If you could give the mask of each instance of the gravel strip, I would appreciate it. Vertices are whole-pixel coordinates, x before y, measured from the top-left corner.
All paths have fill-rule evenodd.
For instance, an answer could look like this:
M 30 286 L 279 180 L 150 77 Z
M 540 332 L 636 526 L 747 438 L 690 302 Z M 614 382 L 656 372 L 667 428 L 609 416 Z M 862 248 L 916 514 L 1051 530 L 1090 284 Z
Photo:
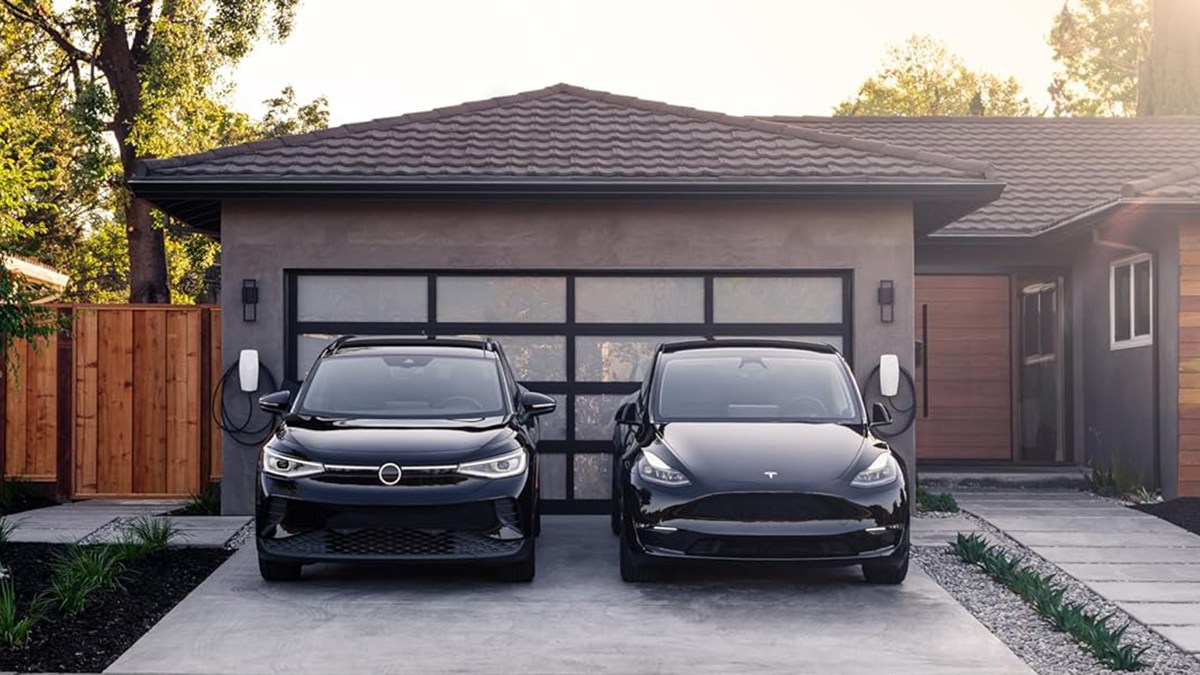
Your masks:
M 1101 664 L 1068 635 L 1056 630 L 1025 601 L 977 567 L 967 564 L 945 548 L 915 547 L 914 561 L 1040 675 L 1087 675 L 1116 672 Z M 975 521 L 983 532 L 1011 555 L 1019 555 L 1026 564 L 1043 575 L 1051 575 L 1067 589 L 1064 600 L 1084 603 L 1092 611 L 1101 614 L 1112 614 L 1117 625 L 1130 622 L 1124 640 L 1149 648 L 1141 657 L 1146 665 L 1139 673 L 1157 675 L 1200 675 L 1200 662 L 1096 594 L 1079 582 L 982 519 L 964 511 L 963 515 Z
M 109 534 L 118 534 L 130 518 L 126 517 L 117 517 L 84 537 L 78 541 L 78 545 L 89 545 L 93 544 L 104 543 Z
M 250 540 L 253 530 L 254 521 L 250 520 L 232 537 L 225 543 L 225 550 L 236 550 L 241 548 L 244 544 Z

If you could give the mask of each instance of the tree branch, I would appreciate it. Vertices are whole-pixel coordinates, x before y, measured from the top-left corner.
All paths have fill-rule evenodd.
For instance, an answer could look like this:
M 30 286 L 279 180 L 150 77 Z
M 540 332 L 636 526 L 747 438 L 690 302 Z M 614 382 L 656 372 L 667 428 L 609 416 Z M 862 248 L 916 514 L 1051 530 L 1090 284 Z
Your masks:
M 21 21 L 39 28 L 49 36 L 63 52 L 73 59 L 90 63 L 92 58 L 89 53 L 75 46 L 62 31 L 54 26 L 50 17 L 44 16 L 36 5 L 32 8 L 19 6 L 14 0 L 0 0 L 4 7 L 8 9 L 11 14 Z
M 145 65 L 149 57 L 149 44 L 153 6 L 153 0 L 138 0 L 135 24 L 135 32 L 131 49 L 135 62 L 140 66 Z

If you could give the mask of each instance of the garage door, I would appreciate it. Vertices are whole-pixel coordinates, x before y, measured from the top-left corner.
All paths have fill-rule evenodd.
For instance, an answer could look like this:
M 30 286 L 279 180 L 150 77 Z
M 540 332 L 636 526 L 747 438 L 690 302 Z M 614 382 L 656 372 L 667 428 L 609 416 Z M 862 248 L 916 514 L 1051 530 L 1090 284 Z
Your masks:
M 543 418 L 541 472 L 542 497 L 548 512 L 601 513 L 607 509 L 613 415 L 621 399 L 636 389 L 658 342 L 674 338 L 712 336 L 762 336 L 797 338 L 824 342 L 847 351 L 851 345 L 851 277 L 849 272 L 725 273 L 703 272 L 639 273 L 471 273 L 455 272 L 411 274 L 375 271 L 292 271 L 287 275 L 288 331 L 286 350 L 289 377 L 300 380 L 324 345 L 342 334 L 490 335 L 501 342 L 521 381 L 528 387 L 557 397 L 559 405 L 555 415 Z

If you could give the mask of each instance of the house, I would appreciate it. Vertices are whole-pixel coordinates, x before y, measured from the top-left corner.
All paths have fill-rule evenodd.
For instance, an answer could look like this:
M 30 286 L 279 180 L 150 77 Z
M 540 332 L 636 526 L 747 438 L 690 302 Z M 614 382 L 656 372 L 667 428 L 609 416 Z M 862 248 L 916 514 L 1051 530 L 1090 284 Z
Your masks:
M 1129 462 L 1154 465 L 1144 478 L 1172 494 L 1200 488 L 1191 460 L 1189 377 L 1179 374 L 1177 349 L 1188 355 L 1188 305 L 1178 299 L 1179 248 L 1190 244 L 1183 172 L 1151 178 L 1199 156 L 1200 124 L 1179 121 L 1190 136 L 1168 128 L 1131 177 L 1118 156 L 1096 153 L 1103 166 L 1080 160 L 1069 183 L 1046 177 L 1067 160 L 1045 168 L 1030 159 L 1003 174 L 987 151 L 1003 149 L 1019 127 L 989 132 L 990 145 L 951 144 L 935 133 L 906 140 L 903 125 L 879 120 L 879 129 L 837 128 L 841 120 L 740 118 L 556 84 L 548 89 L 144 163 L 132 181 L 134 191 L 186 225 L 221 238 L 224 353 L 254 347 L 277 379 L 300 379 L 320 348 L 340 333 L 487 333 L 500 339 L 529 387 L 557 396 L 560 412 L 543 427 L 542 494 L 554 511 L 589 512 L 606 508 L 610 424 L 617 401 L 635 388 L 654 345 L 664 338 L 691 336 L 782 336 L 824 341 L 839 347 L 864 382 L 883 354 L 896 353 L 918 393 L 903 409 L 917 423 L 891 440 L 910 461 L 1078 464 L 1109 451 Z M 256 452 L 225 436 L 222 507 L 228 512 L 249 512 Z M 1092 368 L 1121 385 L 1092 391 Z M 1109 285 L 1124 304 L 1109 322 Z
M 0 254 L 0 261 L 6 273 L 15 275 L 34 288 L 38 289 L 41 296 L 37 302 L 42 303 L 52 302 L 59 297 L 69 281 L 68 276 L 44 264 L 10 254 Z

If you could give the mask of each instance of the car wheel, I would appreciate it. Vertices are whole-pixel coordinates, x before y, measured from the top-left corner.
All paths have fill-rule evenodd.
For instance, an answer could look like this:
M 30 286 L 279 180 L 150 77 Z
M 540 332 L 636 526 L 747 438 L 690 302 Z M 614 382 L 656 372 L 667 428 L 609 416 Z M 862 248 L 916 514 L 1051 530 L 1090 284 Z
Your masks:
M 658 570 L 643 557 L 639 552 L 635 551 L 626 530 L 622 528 L 620 534 L 620 573 L 623 581 L 631 583 L 639 583 L 653 581 L 659 577 Z
M 542 515 L 539 507 L 538 511 L 535 513 L 533 523 L 533 537 L 540 537 L 541 532 L 542 528 Z
M 902 583 L 907 575 L 909 564 L 909 547 L 906 542 L 902 554 L 894 554 L 887 559 L 875 562 L 863 563 L 862 568 L 863 575 L 867 583 L 885 585 L 896 585 Z
M 531 582 L 534 578 L 536 569 L 535 556 L 535 547 L 530 540 L 528 555 L 520 561 L 514 563 L 506 564 L 497 568 L 496 573 L 498 579 L 507 582 L 526 583 Z
M 282 563 L 266 560 L 260 557 L 258 560 L 260 575 L 265 581 L 272 582 L 282 582 L 298 580 L 301 576 L 302 568 L 300 564 L 294 564 Z

